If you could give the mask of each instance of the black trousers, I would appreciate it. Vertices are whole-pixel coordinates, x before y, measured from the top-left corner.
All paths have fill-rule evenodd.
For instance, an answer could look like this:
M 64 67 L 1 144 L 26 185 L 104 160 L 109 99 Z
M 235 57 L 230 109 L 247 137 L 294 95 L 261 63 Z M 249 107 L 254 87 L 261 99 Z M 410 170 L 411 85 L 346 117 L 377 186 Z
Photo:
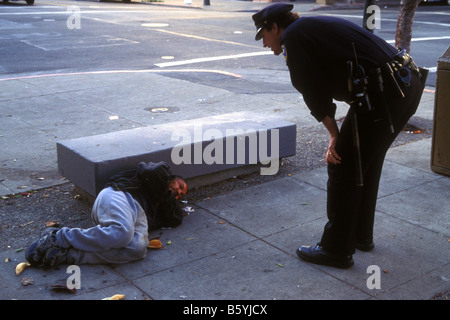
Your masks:
M 327 250 L 336 254 L 349 255 L 355 253 L 355 243 L 369 243 L 373 241 L 373 234 L 374 218 L 380 178 L 386 153 L 394 140 L 412 115 L 416 112 L 424 87 L 423 82 L 413 73 L 409 87 L 404 87 L 405 98 L 400 98 L 392 84 L 385 83 L 385 94 L 395 133 L 390 132 L 381 95 L 375 90 L 376 82 L 370 81 L 369 97 L 374 111 L 368 112 L 357 112 L 361 158 L 364 186 L 356 187 L 356 163 L 354 151 L 351 120 L 353 109 L 349 111 L 341 127 L 335 151 L 342 157 L 341 165 L 328 164 L 327 211 L 328 221 L 325 226 L 320 244 Z

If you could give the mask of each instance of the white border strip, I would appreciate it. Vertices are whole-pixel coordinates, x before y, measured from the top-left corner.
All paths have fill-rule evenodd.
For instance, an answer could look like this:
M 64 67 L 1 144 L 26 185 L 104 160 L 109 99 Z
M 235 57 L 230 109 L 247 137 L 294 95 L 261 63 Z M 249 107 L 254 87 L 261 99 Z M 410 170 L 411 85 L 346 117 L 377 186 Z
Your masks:
M 258 56 L 267 55 L 271 55 L 274 53 L 271 51 L 262 51 L 258 52 L 240 54 L 224 56 L 210 57 L 193 59 L 180 61 L 168 62 L 155 64 L 155 66 L 162 68 L 166 67 L 170 67 L 184 65 L 197 63 L 215 61 L 233 59 Z
M 199 69 L 168 69 L 164 70 L 156 69 L 144 69 L 142 70 L 113 70 L 93 71 L 64 73 L 42 74 L 30 75 L 14 77 L 6 78 L 0 78 L 0 81 L 20 80 L 49 77 L 68 76 L 86 75 L 107 74 L 133 73 L 156 73 L 154 74 L 163 73 L 179 73 L 183 72 L 188 73 L 213 73 L 220 74 L 237 78 L 242 78 L 243 76 L 238 74 L 221 70 Z
M 439 37 L 429 37 L 417 38 L 413 38 L 412 37 L 411 42 L 420 41 L 430 41 L 437 40 L 450 39 L 450 36 L 441 36 Z M 385 42 L 390 43 L 395 43 L 395 40 L 388 40 Z

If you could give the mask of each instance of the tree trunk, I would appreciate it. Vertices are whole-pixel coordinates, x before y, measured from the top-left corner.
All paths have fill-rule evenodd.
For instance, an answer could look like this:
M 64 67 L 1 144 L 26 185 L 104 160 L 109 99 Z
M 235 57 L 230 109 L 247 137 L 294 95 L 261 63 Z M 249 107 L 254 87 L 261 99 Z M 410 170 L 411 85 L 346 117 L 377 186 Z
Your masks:
M 421 0 L 401 0 L 396 32 L 395 41 L 395 45 L 398 49 L 400 47 L 406 49 L 407 52 L 410 52 L 410 44 L 412 36 L 412 29 L 414 18 L 415 11 L 420 1 Z

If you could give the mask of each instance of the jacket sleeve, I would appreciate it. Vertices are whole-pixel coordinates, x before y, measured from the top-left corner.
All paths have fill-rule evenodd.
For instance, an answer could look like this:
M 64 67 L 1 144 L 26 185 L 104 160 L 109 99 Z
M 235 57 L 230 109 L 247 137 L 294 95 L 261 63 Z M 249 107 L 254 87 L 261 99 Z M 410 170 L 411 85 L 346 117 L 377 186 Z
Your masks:
M 168 164 L 162 161 L 158 163 L 148 163 L 142 162 L 138 164 L 137 175 L 141 183 L 144 190 L 150 197 L 153 202 L 159 202 L 160 199 L 167 195 L 168 191 L 169 179 L 171 175 L 170 168 Z
M 302 95 L 304 100 L 312 115 L 317 121 L 321 122 L 325 116 L 335 117 L 336 106 L 333 102 L 331 91 L 327 89 L 327 79 L 320 64 L 320 58 L 314 52 L 314 44 L 309 42 L 307 38 L 303 39 L 298 33 L 295 37 L 288 37 L 283 39 L 284 53 L 289 70 L 292 84 Z
M 184 217 L 184 213 L 182 208 L 178 200 L 174 196 L 172 192 L 169 192 L 159 204 L 159 205 L 155 219 L 155 228 L 158 229 L 164 227 L 169 227 L 173 228 L 176 227 L 182 223 Z

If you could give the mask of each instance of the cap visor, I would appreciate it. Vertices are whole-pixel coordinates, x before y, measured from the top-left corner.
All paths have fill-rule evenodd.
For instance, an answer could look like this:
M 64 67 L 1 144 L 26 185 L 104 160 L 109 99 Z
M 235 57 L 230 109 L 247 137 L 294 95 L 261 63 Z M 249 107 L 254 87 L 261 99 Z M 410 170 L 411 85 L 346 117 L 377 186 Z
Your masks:
M 256 34 L 255 36 L 255 40 L 258 41 L 262 39 L 263 37 L 262 33 L 263 29 L 262 27 L 258 29 Z

